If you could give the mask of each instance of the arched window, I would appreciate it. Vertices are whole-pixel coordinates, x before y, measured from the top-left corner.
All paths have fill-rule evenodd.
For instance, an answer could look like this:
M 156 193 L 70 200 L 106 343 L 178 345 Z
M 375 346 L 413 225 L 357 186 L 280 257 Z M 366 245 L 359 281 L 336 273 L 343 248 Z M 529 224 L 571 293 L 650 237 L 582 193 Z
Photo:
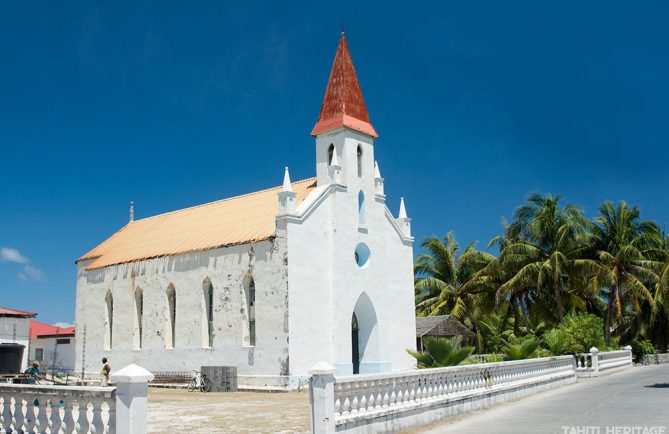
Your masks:
M 328 166 L 332 165 L 333 156 L 334 154 L 335 148 L 333 144 L 330 144 L 330 145 L 328 149 Z
M 134 307 L 135 315 L 134 322 L 133 345 L 134 349 L 142 349 L 143 331 L 143 290 L 138 288 L 135 292 L 134 299 Z
M 362 158 L 363 154 L 362 149 L 360 145 L 358 145 L 357 150 L 357 169 L 358 177 L 362 177 L 363 166 L 362 165 Z
M 361 226 L 365 224 L 365 199 L 364 194 L 361 190 L 358 195 L 358 203 L 359 221 L 359 225 L 362 225 Z
M 112 350 L 113 340 L 113 296 L 110 289 L 107 293 L 105 299 L 106 304 L 105 315 L 105 350 Z
M 213 300 L 213 287 L 210 280 L 208 278 L 204 280 L 203 289 L 203 326 L 203 346 L 209 347 L 213 347 L 214 335 Z
M 174 286 L 170 284 L 167 290 L 167 304 L 166 327 L 165 342 L 166 348 L 175 348 L 176 340 L 176 292 Z
M 244 334 L 244 344 L 250 346 L 255 346 L 256 342 L 255 300 L 255 283 L 252 276 L 248 276 L 245 280 L 244 287 L 245 288 L 247 320 L 247 329 Z

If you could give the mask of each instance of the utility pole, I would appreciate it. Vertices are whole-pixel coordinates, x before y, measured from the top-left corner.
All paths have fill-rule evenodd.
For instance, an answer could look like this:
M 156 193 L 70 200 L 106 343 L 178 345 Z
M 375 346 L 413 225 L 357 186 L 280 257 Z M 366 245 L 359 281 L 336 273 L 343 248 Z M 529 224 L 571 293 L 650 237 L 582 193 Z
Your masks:
M 86 328 L 85 324 L 83 328 L 82 339 L 82 364 L 81 369 L 82 369 L 81 374 L 81 378 L 82 382 L 84 379 L 85 367 L 85 363 L 86 343 Z

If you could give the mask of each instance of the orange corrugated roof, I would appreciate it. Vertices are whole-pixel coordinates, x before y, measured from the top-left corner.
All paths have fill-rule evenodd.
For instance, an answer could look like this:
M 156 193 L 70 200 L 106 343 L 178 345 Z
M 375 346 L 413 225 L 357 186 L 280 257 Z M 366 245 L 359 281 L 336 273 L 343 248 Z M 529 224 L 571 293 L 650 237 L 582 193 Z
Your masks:
M 65 335 L 69 335 L 75 333 L 75 327 L 60 327 L 32 320 L 30 322 L 30 334 L 31 340 L 39 336 L 48 335 L 48 336 Z
M 332 68 L 318 120 L 311 133 L 314 136 L 344 126 L 348 127 L 374 137 L 379 137 L 371 123 L 344 34 L 342 33 Z
M 85 268 L 92 269 L 146 259 L 206 250 L 226 246 L 260 241 L 270 238 L 275 232 L 275 218 L 279 211 L 277 194 L 281 187 L 273 188 L 130 222 L 101 244 L 81 257 L 78 261 L 90 259 L 95 260 Z M 296 194 L 296 205 L 300 204 L 304 199 L 316 186 L 315 178 L 292 182 L 292 189 Z
M 36 313 L 19 310 L 7 308 L 5 307 L 0 307 L 0 316 L 13 317 L 19 317 L 30 318 L 35 317 L 38 315 Z

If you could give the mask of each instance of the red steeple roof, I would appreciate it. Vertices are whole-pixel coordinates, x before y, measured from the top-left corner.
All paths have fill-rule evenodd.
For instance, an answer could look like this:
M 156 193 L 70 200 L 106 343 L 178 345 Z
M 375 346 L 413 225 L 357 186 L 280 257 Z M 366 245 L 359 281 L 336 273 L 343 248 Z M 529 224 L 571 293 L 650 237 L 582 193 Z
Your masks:
M 325 95 L 317 123 L 310 134 L 315 136 L 340 127 L 345 126 L 373 137 L 379 137 L 371 124 L 344 34 L 342 33 L 330 76 Z

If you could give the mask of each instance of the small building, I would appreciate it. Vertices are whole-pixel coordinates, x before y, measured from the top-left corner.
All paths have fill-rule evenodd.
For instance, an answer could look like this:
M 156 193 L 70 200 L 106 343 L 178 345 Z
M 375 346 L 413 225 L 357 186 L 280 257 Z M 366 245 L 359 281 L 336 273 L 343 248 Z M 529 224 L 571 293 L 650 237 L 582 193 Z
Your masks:
M 473 344 L 476 335 L 466 327 L 455 317 L 448 315 L 441 315 L 443 316 L 416 317 L 416 347 L 418 351 L 423 351 L 423 338 L 428 337 L 436 337 L 448 339 L 457 336 L 462 336 L 462 344 L 469 345 Z
M 0 344 L 7 343 L 15 343 L 24 346 L 23 353 L 23 357 L 21 365 L 21 370 L 27 369 L 29 349 L 30 329 L 30 318 L 37 317 L 36 313 L 0 307 Z
M 30 320 L 30 359 L 39 361 L 43 371 L 56 373 L 59 372 L 73 372 L 75 361 L 75 327 L 60 327 Z

